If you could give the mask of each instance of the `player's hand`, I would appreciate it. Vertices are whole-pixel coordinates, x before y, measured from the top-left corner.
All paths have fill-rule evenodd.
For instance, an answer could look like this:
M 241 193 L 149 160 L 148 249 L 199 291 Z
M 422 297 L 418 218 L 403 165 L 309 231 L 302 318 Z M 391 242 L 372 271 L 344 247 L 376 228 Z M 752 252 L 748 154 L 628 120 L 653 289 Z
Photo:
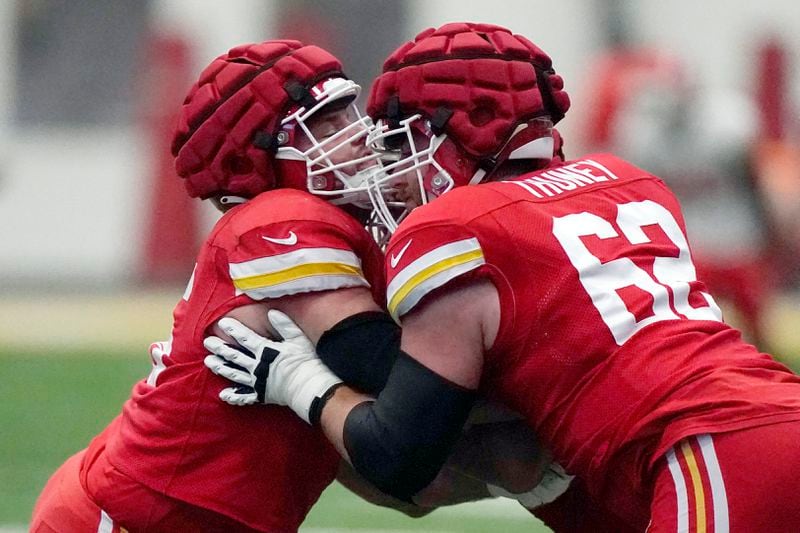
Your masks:
M 235 405 L 245 405 L 253 402 L 252 394 L 239 387 L 253 387 L 256 402 L 288 406 L 309 423 L 309 412 L 315 399 L 323 397 L 328 390 L 342 382 L 318 358 L 311 342 L 297 325 L 287 315 L 275 310 L 269 310 L 268 319 L 283 341 L 273 341 L 259 335 L 235 319 L 223 317 L 218 324 L 226 333 L 236 340 L 239 346 L 229 345 L 217 337 L 207 337 L 203 343 L 212 354 L 206 357 L 205 364 L 212 371 L 237 383 L 236 387 L 224 389 L 219 395 L 222 400 Z
M 557 463 L 551 462 L 549 466 L 545 471 L 542 479 L 538 485 L 528 492 L 515 494 L 495 485 L 487 484 L 488 491 L 493 496 L 515 499 L 528 509 L 532 509 L 550 503 L 556 499 L 567 490 L 574 477 L 570 475 Z
M 204 365 L 214 373 L 240 385 L 223 389 L 219 395 L 220 399 L 231 405 L 244 406 L 264 403 L 264 386 L 260 387 L 261 395 L 256 390 L 255 385 L 258 380 L 256 374 L 262 374 L 257 363 L 254 368 L 249 369 L 232 362 L 218 355 L 208 355 L 204 360 Z M 255 363 L 256 357 L 244 348 L 231 346 L 230 358 L 235 359 L 244 356 L 250 357 Z M 218 346 L 219 337 L 209 337 L 205 340 L 210 342 L 212 346 Z M 221 347 L 215 350 L 207 346 L 211 351 L 218 351 Z M 261 365 L 263 370 L 266 365 Z
M 207 337 L 204 341 L 204 346 L 213 353 L 205 357 L 204 364 L 214 373 L 233 382 L 238 385 L 224 389 L 220 394 L 220 398 L 231 405 L 251 405 L 257 403 L 266 403 L 266 380 L 269 370 L 269 365 L 274 359 L 276 352 L 260 342 L 265 339 L 234 319 L 222 319 L 219 323 L 220 327 L 229 320 L 236 323 L 230 326 L 244 335 L 246 330 L 250 335 L 251 342 L 250 346 L 229 344 L 215 336 Z

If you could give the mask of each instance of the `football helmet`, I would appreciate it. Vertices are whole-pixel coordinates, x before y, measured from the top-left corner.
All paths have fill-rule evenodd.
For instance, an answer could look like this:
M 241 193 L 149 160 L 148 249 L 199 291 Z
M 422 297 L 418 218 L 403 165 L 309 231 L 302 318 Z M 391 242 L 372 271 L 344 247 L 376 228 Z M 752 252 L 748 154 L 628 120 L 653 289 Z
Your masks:
M 191 197 L 215 198 L 222 203 L 240 203 L 266 190 L 285 187 L 305 190 L 340 204 L 350 203 L 371 208 L 366 192 L 366 176 L 379 166 L 378 157 L 366 147 L 366 136 L 372 125 L 368 117 L 361 115 L 354 102 L 361 88 L 343 75 L 340 61 L 323 49 L 289 40 L 275 40 L 256 44 L 242 45 L 215 59 L 203 72 L 185 99 L 172 143 L 176 169 Z M 325 127 L 322 135 L 315 133 L 314 121 L 329 112 L 339 117 Z
M 421 203 L 425 203 L 457 186 L 479 183 L 490 177 L 500 164 L 510 159 L 551 160 L 554 150 L 552 128 L 569 109 L 569 98 L 564 89 L 562 78 L 553 71 L 551 59 L 540 49 L 524 37 L 512 34 L 510 30 L 490 24 L 452 23 L 436 29 L 425 30 L 412 41 L 401 46 L 385 61 L 382 73 L 373 84 L 367 106 L 368 114 L 377 122 L 368 139 L 373 149 L 385 154 L 384 171 L 374 176 L 373 198 L 388 227 L 396 228 L 398 205 L 378 193 L 400 179 L 414 178 L 422 190 Z

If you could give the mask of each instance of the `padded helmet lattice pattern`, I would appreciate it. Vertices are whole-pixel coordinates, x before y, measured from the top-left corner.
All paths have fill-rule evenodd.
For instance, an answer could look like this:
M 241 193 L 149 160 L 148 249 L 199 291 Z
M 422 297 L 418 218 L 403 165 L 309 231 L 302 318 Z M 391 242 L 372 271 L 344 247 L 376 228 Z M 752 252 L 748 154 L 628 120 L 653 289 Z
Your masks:
M 373 84 L 368 104 L 368 112 L 373 118 L 390 120 L 419 113 L 429 119 L 435 127 L 441 127 L 465 152 L 478 158 L 495 156 L 511 136 L 516 126 L 542 115 L 549 114 L 554 123 L 563 117 L 570 104 L 562 79 L 553 69 L 551 59 L 532 42 L 501 27 L 489 24 L 453 23 L 437 29 L 428 29 L 398 49 L 385 61 L 382 74 Z
M 241 45 L 212 61 L 189 92 L 184 102 L 171 146 L 178 175 L 183 179 L 190 196 L 204 198 L 220 195 L 251 197 L 277 186 L 274 164 L 274 157 L 277 146 L 275 140 L 281 121 L 295 102 L 287 90 L 291 85 L 309 87 L 325 77 L 336 76 L 344 77 L 340 62 L 325 50 L 290 40 Z

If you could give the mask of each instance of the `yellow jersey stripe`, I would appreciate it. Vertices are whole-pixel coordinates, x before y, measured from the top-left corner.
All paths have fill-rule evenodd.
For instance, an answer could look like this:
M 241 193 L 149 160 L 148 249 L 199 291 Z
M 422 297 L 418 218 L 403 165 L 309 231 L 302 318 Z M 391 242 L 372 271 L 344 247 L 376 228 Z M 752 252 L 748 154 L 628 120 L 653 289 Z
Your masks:
M 388 307 L 389 313 L 395 316 L 397 308 L 404 298 L 423 282 L 433 276 L 449 269 L 484 257 L 481 249 L 477 249 L 454 256 L 446 258 L 437 262 L 422 270 L 413 276 L 404 284 L 391 296 Z
M 704 487 L 703 489 L 702 479 L 696 459 L 688 441 L 685 440 L 681 442 L 681 449 L 687 463 L 691 478 L 694 494 L 696 513 L 696 529 L 697 533 L 706 533 L 706 517 Z
M 269 273 L 233 279 L 234 286 L 241 291 L 256 289 L 273 286 L 300 279 L 315 276 L 347 275 L 359 277 L 363 277 L 362 271 L 359 267 L 342 263 L 308 263 Z

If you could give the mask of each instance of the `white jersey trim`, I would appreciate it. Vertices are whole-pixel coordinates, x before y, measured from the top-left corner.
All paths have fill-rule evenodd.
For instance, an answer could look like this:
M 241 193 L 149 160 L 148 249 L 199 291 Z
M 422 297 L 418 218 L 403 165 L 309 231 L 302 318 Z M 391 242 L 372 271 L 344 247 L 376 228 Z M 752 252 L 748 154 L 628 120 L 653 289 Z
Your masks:
M 363 274 L 360 261 L 352 251 L 329 248 L 306 248 L 275 256 L 265 257 L 243 262 L 229 264 L 229 272 L 237 295 L 245 294 L 256 300 L 275 298 L 298 293 L 369 285 Z
M 255 300 L 274 299 L 289 295 L 307 292 L 311 292 L 363 286 L 369 288 L 369 284 L 363 277 L 347 275 L 320 275 L 303 278 L 273 285 L 258 288 L 243 290 L 237 290 L 237 295 L 243 293 Z
M 100 517 L 100 521 L 98 526 L 97 533 L 112 533 L 114 525 L 113 521 L 106 512 L 101 510 Z
M 469 238 L 440 246 L 428 252 L 410 263 L 397 273 L 387 288 L 388 309 L 393 318 L 397 320 L 411 309 L 429 293 L 435 289 L 444 285 L 451 280 L 484 264 L 485 260 L 480 244 L 476 238 Z
M 182 297 L 183 301 L 188 301 L 191 295 L 193 288 L 194 281 L 197 268 L 197 264 L 196 262 L 192 271 L 191 275 L 184 293 Z
M 235 280 L 272 273 L 288 269 L 302 264 L 335 262 L 346 264 L 360 268 L 360 261 L 352 251 L 322 247 L 318 248 L 307 248 L 295 250 L 279 255 L 264 257 L 237 263 L 229 263 L 230 277 Z

